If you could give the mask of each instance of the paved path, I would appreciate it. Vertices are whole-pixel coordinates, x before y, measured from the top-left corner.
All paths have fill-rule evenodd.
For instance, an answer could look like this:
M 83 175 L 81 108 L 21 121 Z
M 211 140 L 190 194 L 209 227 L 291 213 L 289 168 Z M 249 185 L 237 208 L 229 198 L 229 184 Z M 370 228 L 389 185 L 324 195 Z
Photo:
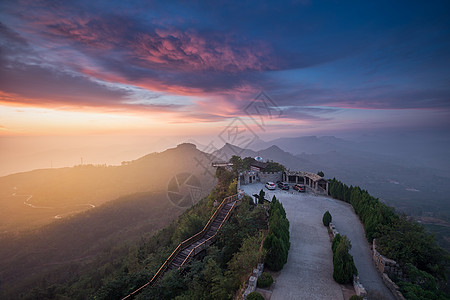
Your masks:
M 394 300 L 393 296 L 383 283 L 380 276 L 371 261 L 371 252 L 364 234 L 364 230 L 358 218 L 354 213 L 352 207 L 344 202 L 321 196 L 317 196 L 307 193 L 299 193 L 293 190 L 287 191 L 276 190 L 271 192 L 264 189 L 266 193 L 266 199 L 275 195 L 283 203 L 290 223 L 290 236 L 291 246 L 287 263 L 278 278 L 270 300 L 304 299 L 337 300 L 343 299 L 341 288 L 332 278 L 332 252 L 326 228 L 321 224 L 324 211 L 329 210 L 338 231 L 350 238 L 353 248 L 349 251 L 353 256 L 357 268 L 359 272 L 361 282 L 373 297 L 368 299 L 386 300 Z M 259 183 L 240 187 L 249 195 L 258 194 L 263 185 Z

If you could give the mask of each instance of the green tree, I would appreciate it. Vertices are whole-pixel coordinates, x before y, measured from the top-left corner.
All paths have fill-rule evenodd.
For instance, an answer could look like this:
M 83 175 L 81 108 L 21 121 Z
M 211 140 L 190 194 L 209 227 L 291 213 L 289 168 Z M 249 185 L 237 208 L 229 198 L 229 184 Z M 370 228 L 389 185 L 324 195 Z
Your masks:
M 326 211 L 323 216 L 323 219 L 322 219 L 324 226 L 329 226 L 330 222 L 332 221 L 332 217 L 330 213 L 328 212 L 330 211 Z
M 274 234 L 270 234 L 266 239 L 264 246 L 267 250 L 268 248 L 265 262 L 267 267 L 273 271 L 277 271 L 281 270 L 284 264 L 287 259 L 286 254 L 286 249 L 282 241 L 275 236 Z
M 266 288 L 271 286 L 273 282 L 274 281 L 272 276 L 268 273 L 264 272 L 259 277 L 257 281 L 257 286 L 261 288 Z
M 205 225 L 204 222 L 203 218 L 202 218 L 196 214 L 188 214 L 182 218 L 178 227 L 175 232 L 173 237 L 173 241 L 176 243 L 182 242 L 196 233 L 201 231 Z
M 260 204 L 263 204 L 264 202 L 265 196 L 265 192 L 262 188 L 259 193 L 259 197 L 258 199 L 260 200 L 258 200 Z
M 353 275 L 357 275 L 357 270 L 354 264 L 353 257 L 349 253 L 351 246 L 350 242 L 346 236 L 342 236 L 337 246 L 333 255 L 333 277 L 335 281 L 341 284 L 351 283 L 353 279 Z
M 249 300 L 262 300 L 266 299 L 259 293 L 257 292 L 253 292 L 249 294 L 246 299 Z
M 279 163 L 275 162 L 267 162 L 267 165 L 265 169 L 263 170 L 266 172 L 281 172 L 286 170 L 285 166 Z
M 263 253 L 259 250 L 261 242 L 263 238 L 263 233 L 259 232 L 256 236 L 249 237 L 244 240 L 242 245 L 237 253 L 233 257 L 228 264 L 230 272 L 234 277 L 240 281 L 244 280 L 247 274 L 251 272 L 256 264 L 261 260 Z
M 324 177 L 324 172 L 322 171 L 320 171 L 316 174 L 322 177 Z
M 234 155 L 230 158 L 229 162 L 233 163 L 232 169 L 236 176 L 240 172 L 244 171 L 244 165 L 243 161 L 240 156 Z

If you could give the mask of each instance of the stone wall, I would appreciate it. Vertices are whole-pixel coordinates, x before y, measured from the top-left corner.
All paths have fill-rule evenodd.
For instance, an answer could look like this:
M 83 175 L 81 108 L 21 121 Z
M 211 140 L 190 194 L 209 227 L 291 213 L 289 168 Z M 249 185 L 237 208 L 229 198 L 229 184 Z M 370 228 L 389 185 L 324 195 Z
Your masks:
M 359 281 L 359 277 L 358 276 L 354 276 L 353 281 L 353 285 L 356 295 L 363 297 L 363 298 L 367 296 L 367 292 L 365 288 L 363 286 Z
M 383 281 L 385 284 L 389 289 L 397 300 L 406 300 L 400 291 L 399 287 L 392 281 L 386 273 L 383 273 L 382 275 Z
M 246 185 L 251 183 L 255 183 L 259 181 L 258 172 L 254 171 L 245 171 L 241 173 L 240 172 L 239 179 L 240 185 Z
M 329 224 L 329 229 L 331 230 L 333 237 L 333 238 L 338 234 L 340 233 L 336 230 L 336 229 L 334 224 L 331 222 Z
M 403 296 L 398 287 L 389 277 L 389 275 L 394 275 L 398 277 L 403 277 L 403 271 L 401 267 L 397 263 L 397 262 L 391 259 L 387 258 L 380 254 L 377 250 L 376 244 L 376 240 L 374 238 L 372 247 L 373 257 L 372 257 L 376 267 L 381 274 L 384 283 L 391 291 L 394 296 L 397 300 L 405 300 L 404 296 Z
M 260 182 L 263 183 L 271 181 L 272 182 L 282 181 L 282 176 L 283 172 L 259 172 L 259 174 Z
M 245 300 L 250 293 L 256 290 L 257 282 L 258 277 L 262 274 L 264 266 L 261 262 L 257 266 L 257 268 L 253 270 L 253 274 L 250 276 L 248 286 L 244 293 L 243 292 L 242 299 L 244 299 Z

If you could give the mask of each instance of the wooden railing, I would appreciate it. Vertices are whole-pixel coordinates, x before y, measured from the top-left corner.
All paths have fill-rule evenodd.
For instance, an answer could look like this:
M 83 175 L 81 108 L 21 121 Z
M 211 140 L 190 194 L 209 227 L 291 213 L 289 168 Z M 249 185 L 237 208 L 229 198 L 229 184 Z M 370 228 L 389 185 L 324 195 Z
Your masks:
M 209 220 L 203 229 L 203 230 L 192 236 L 179 244 L 176 248 L 163 264 L 150 281 L 145 284 L 122 299 L 122 300 L 131 299 L 138 294 L 145 288 L 149 286 L 153 286 L 159 278 L 159 277 L 163 275 L 171 263 L 178 254 L 180 252 L 186 248 L 190 245 L 196 242 L 202 238 L 210 228 L 212 223 L 225 205 L 231 202 L 238 200 L 240 195 L 239 194 L 235 194 L 224 199 Z M 234 203 L 232 208 L 227 214 L 224 220 L 221 224 L 216 232 L 221 228 L 224 222 L 229 216 L 236 203 Z M 211 241 L 208 246 L 212 243 L 211 237 L 207 240 Z M 192 251 L 188 254 L 188 258 L 191 255 Z M 194 256 L 201 251 L 199 251 L 193 254 Z M 182 264 L 182 265 L 187 261 L 185 259 Z M 199 245 L 206 245 L 203 243 Z M 194 251 L 198 246 L 193 249 Z
M 180 266 L 180 268 L 187 263 L 190 259 L 191 258 L 213 243 L 216 236 L 218 232 L 222 227 L 225 222 L 227 221 L 237 202 L 234 202 L 232 206 L 216 231 L 213 235 L 192 249 Z

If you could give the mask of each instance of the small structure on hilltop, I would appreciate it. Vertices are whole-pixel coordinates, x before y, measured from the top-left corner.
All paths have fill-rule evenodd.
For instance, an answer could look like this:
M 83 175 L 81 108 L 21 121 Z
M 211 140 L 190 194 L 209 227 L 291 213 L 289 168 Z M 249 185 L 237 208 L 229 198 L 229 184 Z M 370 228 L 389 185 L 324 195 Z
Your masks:
M 226 169 L 230 171 L 232 170 L 233 163 L 222 161 L 214 161 L 216 162 L 212 162 L 212 166 L 216 168 L 220 167 L 224 167 Z
M 283 181 L 290 183 L 301 184 L 307 186 L 313 190 L 317 192 L 324 193 L 328 194 L 328 187 L 329 185 L 327 180 L 320 176 L 316 174 L 311 172 L 299 171 L 284 171 L 283 174 Z
M 263 158 L 258 156 L 254 158 L 250 165 L 249 170 L 245 171 L 239 173 L 238 182 L 238 186 L 250 184 L 258 182 L 276 182 L 280 181 L 295 184 L 300 184 L 305 186 L 316 193 L 324 194 L 328 194 L 329 185 L 328 181 L 321 176 L 312 172 L 300 171 L 289 171 L 267 172 L 266 170 L 270 163 L 261 161 Z M 221 162 L 213 162 L 212 167 L 224 167 L 231 171 L 233 163 L 220 161 Z M 258 157 L 261 160 L 257 160 Z
M 258 182 L 274 182 L 281 181 L 293 184 L 300 184 L 310 188 L 309 189 L 317 193 L 324 194 L 328 194 L 329 184 L 327 180 L 320 176 L 316 174 L 311 172 L 301 171 L 288 171 L 270 172 L 266 172 L 265 170 L 267 163 L 256 162 L 251 165 L 249 171 L 240 172 L 239 179 L 240 184 L 244 185 L 253 183 Z
M 268 163 L 265 163 L 261 161 L 255 160 L 251 162 L 250 166 L 250 170 L 259 172 L 261 171 L 263 172 L 268 165 Z

